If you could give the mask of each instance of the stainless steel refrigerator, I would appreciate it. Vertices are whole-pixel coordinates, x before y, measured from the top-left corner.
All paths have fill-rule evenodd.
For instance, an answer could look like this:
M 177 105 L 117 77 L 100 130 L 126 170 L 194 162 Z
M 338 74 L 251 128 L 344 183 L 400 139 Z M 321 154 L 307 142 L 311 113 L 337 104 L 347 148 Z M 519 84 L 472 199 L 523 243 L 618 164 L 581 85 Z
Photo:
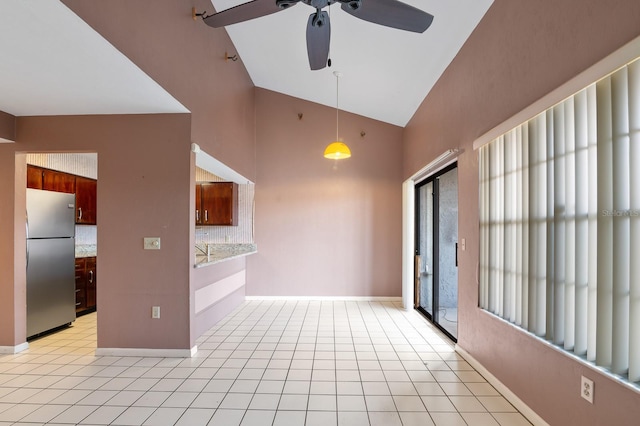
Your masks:
M 64 193 L 32 189 L 27 189 L 26 199 L 27 203 L 27 336 L 29 337 L 75 321 L 75 195 Z

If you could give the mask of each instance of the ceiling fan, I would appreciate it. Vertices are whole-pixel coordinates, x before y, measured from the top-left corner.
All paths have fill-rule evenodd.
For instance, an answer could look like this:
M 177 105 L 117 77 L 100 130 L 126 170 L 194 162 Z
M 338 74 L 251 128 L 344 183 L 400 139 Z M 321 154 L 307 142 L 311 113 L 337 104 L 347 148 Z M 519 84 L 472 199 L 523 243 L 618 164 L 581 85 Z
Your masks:
M 330 23 L 329 14 L 321 9 L 336 3 L 341 3 L 342 10 L 351 15 L 360 19 L 384 26 L 419 33 L 423 33 L 431 24 L 434 16 L 397 0 L 254 0 L 211 15 L 199 14 L 207 25 L 217 28 L 242 22 L 261 17 L 281 11 L 301 3 L 307 4 L 317 10 L 309 16 L 307 26 L 306 37 L 309 62 L 311 70 L 318 70 L 324 68 L 327 64 L 329 54 L 330 34 Z

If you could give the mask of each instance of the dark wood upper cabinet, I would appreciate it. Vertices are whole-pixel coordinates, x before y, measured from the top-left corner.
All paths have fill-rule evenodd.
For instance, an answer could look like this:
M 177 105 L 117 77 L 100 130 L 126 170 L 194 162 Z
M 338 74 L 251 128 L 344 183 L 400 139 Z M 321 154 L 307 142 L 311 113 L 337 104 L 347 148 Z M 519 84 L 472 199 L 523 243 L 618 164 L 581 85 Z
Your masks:
M 72 193 L 76 193 L 76 224 L 95 225 L 97 222 L 97 180 L 31 165 L 27 165 L 27 188 L 41 189 L 58 192 Z
M 37 166 L 27 165 L 27 188 L 42 189 L 43 185 L 43 169 Z
M 97 222 L 97 181 L 93 179 L 77 176 L 75 181 L 76 191 L 76 224 L 88 224 L 95 225 Z
M 68 193 L 75 193 L 75 176 L 70 174 L 47 169 L 43 169 L 43 182 L 42 189 L 52 191 Z
M 201 193 L 201 202 L 200 209 L 196 206 L 200 220 L 199 225 L 218 226 L 238 226 L 238 184 L 231 182 L 209 182 L 199 184 Z M 198 192 L 196 188 L 196 197 Z

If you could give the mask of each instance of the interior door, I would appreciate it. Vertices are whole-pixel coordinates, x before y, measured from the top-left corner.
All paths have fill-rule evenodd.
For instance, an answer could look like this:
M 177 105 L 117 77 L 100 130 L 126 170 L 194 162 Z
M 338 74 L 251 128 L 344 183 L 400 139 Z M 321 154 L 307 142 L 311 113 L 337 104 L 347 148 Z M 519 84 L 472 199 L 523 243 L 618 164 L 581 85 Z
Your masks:
M 458 273 L 457 269 L 458 211 L 458 189 L 456 163 L 416 185 L 416 204 L 415 276 L 416 308 L 452 339 L 457 340 Z

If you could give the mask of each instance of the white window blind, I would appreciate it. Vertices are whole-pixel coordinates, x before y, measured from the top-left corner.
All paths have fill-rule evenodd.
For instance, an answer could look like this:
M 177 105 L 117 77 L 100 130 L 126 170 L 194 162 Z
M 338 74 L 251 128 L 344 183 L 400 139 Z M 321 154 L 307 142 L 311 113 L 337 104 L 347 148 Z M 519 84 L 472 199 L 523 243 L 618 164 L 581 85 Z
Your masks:
M 640 61 L 636 60 L 481 148 L 479 152 L 480 176 L 480 306 L 548 341 L 634 382 L 640 382 Z

